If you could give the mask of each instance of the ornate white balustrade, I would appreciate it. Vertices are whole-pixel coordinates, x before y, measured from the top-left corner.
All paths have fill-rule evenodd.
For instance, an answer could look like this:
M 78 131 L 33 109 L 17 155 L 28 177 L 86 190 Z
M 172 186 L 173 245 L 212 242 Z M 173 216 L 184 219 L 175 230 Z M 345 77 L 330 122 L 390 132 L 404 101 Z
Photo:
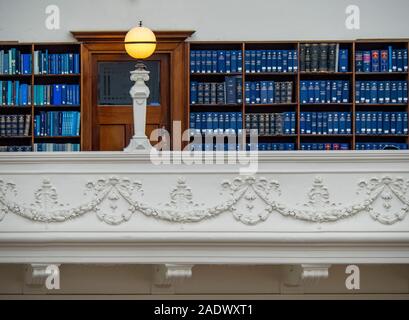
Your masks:
M 157 282 L 168 283 L 172 277 L 189 277 L 193 264 L 267 264 L 304 265 L 303 277 L 325 276 L 329 265 L 344 263 L 409 263 L 409 153 L 404 151 L 382 152 L 345 152 L 329 153 L 313 152 L 260 154 L 257 173 L 240 174 L 238 165 L 154 165 L 146 155 L 118 153 L 74 153 L 0 154 L 0 263 L 54 264 L 73 263 L 137 263 L 161 265 Z

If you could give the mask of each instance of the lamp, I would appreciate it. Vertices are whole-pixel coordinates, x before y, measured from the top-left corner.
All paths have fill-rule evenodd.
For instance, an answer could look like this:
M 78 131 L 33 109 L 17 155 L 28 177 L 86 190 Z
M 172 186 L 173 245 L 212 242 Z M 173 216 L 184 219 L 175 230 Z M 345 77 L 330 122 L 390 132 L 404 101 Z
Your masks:
M 145 82 L 149 80 L 149 72 L 146 67 L 141 61 L 137 61 L 136 70 L 130 72 L 131 76 L 130 79 L 135 82 L 130 91 L 133 102 L 134 135 L 131 140 L 129 145 L 123 150 L 126 152 L 132 152 L 149 151 L 152 147 L 145 133 L 146 117 L 146 108 L 147 102 L 150 92 Z M 142 22 L 140 22 L 139 26 L 131 29 L 125 36 L 125 50 L 130 56 L 139 60 L 148 58 L 153 54 L 156 48 L 156 38 L 153 32 L 149 29 L 142 26 Z

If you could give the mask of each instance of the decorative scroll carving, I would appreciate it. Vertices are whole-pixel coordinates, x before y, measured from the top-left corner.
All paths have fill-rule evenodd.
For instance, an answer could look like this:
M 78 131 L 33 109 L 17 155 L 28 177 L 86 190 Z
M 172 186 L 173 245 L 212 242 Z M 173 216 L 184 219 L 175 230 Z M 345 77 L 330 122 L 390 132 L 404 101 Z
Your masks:
M 374 177 L 367 181 L 363 180 L 358 183 L 358 195 L 365 195 L 352 200 L 346 205 L 331 202 L 329 191 L 322 178 L 316 177 L 311 188 L 307 194 L 305 203 L 292 207 L 282 203 L 280 186 L 279 182 L 262 177 L 249 176 L 241 177 L 222 182 L 223 195 L 216 206 L 206 208 L 202 205 L 195 203 L 193 192 L 183 177 L 179 178 L 175 187 L 169 191 L 170 201 L 164 205 L 152 205 L 142 202 L 143 196 L 142 183 L 126 177 L 119 177 L 101 178 L 86 184 L 86 194 L 89 198 L 86 203 L 74 208 L 69 208 L 59 202 L 58 192 L 49 180 L 43 180 L 41 187 L 34 192 L 34 201 L 29 208 L 12 201 L 10 197 L 10 192 L 16 194 L 16 189 L 13 183 L 0 180 L 0 222 L 7 213 L 12 213 L 34 221 L 45 222 L 61 222 L 79 217 L 85 214 L 92 212 L 96 214 L 100 220 L 108 224 L 117 225 L 126 222 L 135 214 L 140 214 L 157 219 L 178 223 L 190 223 L 212 218 L 226 212 L 232 212 L 235 219 L 246 225 L 252 225 L 265 221 L 271 214 L 276 213 L 299 220 L 321 223 L 335 221 L 353 216 L 362 212 L 369 212 L 373 219 L 383 224 L 392 224 L 404 219 L 409 210 L 409 201 L 406 195 L 409 187 L 409 182 L 401 178 L 386 177 L 380 178 Z

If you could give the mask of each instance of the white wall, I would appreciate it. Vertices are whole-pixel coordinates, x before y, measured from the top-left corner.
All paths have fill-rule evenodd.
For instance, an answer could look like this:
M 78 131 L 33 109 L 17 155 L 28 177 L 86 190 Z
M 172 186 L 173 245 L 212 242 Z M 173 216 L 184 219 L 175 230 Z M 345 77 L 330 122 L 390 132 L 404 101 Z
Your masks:
M 69 31 L 74 30 L 126 30 L 135 25 L 140 18 L 146 25 L 156 30 L 187 29 L 197 30 L 194 40 L 228 40 L 329 39 L 342 39 L 400 37 L 409 38 L 409 0 L 403 0 L 234 0 L 32 0 L 0 0 L 0 41 L 8 40 L 31 41 L 72 41 Z M 345 29 L 345 9 L 350 4 L 359 5 L 361 12 L 361 29 L 353 31 Z M 45 7 L 51 4 L 59 5 L 61 16 L 61 29 L 52 31 L 45 28 Z

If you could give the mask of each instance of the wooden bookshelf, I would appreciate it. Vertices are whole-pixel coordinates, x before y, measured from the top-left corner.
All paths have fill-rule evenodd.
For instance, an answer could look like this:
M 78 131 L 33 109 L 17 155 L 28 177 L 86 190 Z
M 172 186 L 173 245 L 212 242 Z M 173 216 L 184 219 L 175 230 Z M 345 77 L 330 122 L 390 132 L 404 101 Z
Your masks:
M 22 106 L 0 106 L 0 115 L 13 114 L 22 114 L 31 115 L 31 123 L 29 136 L 5 137 L 0 137 L 0 145 L 25 145 L 30 146 L 34 149 L 34 144 L 38 142 L 57 143 L 79 143 L 82 150 L 82 135 L 73 137 L 67 136 L 59 137 L 52 137 L 34 136 L 34 118 L 37 113 L 41 111 L 80 111 L 82 120 L 82 94 L 81 85 L 82 81 L 81 66 L 82 61 L 81 56 L 81 43 L 69 42 L 33 43 L 2 42 L 0 45 L 0 50 L 8 50 L 12 48 L 17 48 L 22 53 L 30 53 L 32 58 L 31 69 L 31 74 L 0 74 L 0 80 L 11 81 L 18 81 L 31 85 L 31 104 Z M 80 57 L 80 73 L 70 74 L 38 74 L 34 72 L 34 53 L 38 50 L 42 51 L 47 50 L 51 54 L 60 53 L 77 53 Z M 60 105 L 56 106 L 50 105 L 34 105 L 34 85 L 51 85 L 53 84 L 74 84 L 79 85 L 80 91 L 80 105 Z M 82 132 L 82 121 L 80 121 L 80 132 Z
M 187 43 L 187 107 L 188 113 L 198 111 L 203 112 L 207 111 L 214 112 L 232 111 L 231 106 L 217 105 L 210 105 L 208 109 L 204 105 L 200 108 L 196 105 L 190 105 L 190 80 L 206 82 L 210 79 L 220 79 L 226 75 L 237 75 L 243 78 L 243 102 L 241 109 L 243 116 L 243 128 L 245 128 L 245 113 L 296 112 L 296 135 L 259 135 L 259 142 L 296 142 L 296 150 L 301 150 L 301 143 L 349 143 L 350 149 L 355 150 L 356 143 L 375 142 L 404 143 L 409 144 L 409 134 L 401 135 L 367 135 L 357 134 L 355 128 L 356 112 L 374 111 L 409 112 L 409 103 L 362 104 L 355 101 L 355 87 L 356 81 L 373 81 L 377 80 L 386 81 L 392 81 L 396 80 L 409 81 L 409 72 L 355 72 L 355 59 L 356 51 L 369 50 L 383 50 L 390 45 L 398 49 L 408 49 L 409 45 L 407 40 L 397 39 L 384 39 L 380 40 L 362 40 L 340 41 L 336 40 L 314 41 L 283 41 L 203 42 L 192 41 Z M 348 49 L 348 72 L 306 72 L 300 70 L 300 45 L 311 43 L 337 43 L 342 48 Z M 242 72 L 233 74 L 220 74 L 190 73 L 190 50 L 230 50 L 228 49 L 241 50 L 243 59 Z M 245 72 L 245 50 L 298 50 L 298 72 Z M 346 103 L 322 103 L 304 104 L 300 103 L 300 82 L 306 80 L 347 80 L 350 84 L 350 101 Z M 325 112 L 350 112 L 352 116 L 351 134 L 321 134 L 313 135 L 300 133 L 300 112 Z M 265 80 L 278 81 L 293 81 L 293 103 L 281 104 L 245 104 L 245 81 L 263 81 Z M 188 127 L 190 127 L 188 115 Z

